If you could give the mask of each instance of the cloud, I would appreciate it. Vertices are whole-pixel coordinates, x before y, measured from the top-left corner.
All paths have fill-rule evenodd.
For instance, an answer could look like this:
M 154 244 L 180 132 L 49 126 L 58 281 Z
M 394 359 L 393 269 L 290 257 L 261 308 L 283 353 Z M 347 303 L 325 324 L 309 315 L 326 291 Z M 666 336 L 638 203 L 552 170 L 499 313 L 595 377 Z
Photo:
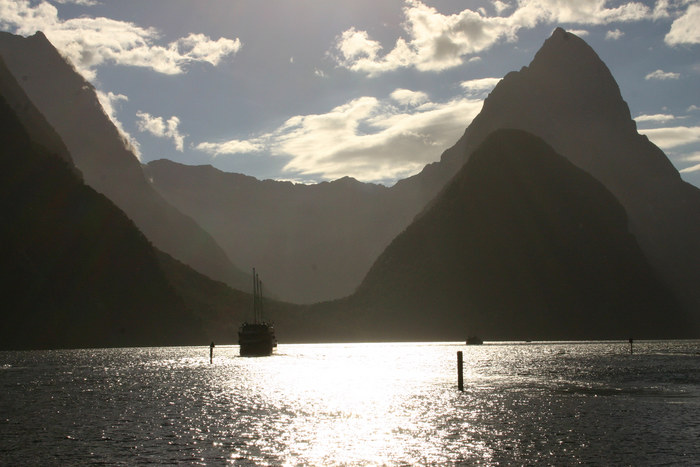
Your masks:
M 362 181 L 390 183 L 416 173 L 428 163 L 435 161 L 444 150 L 456 142 L 466 127 L 481 109 L 483 101 L 462 97 L 439 103 L 430 102 L 427 94 L 404 89 L 397 89 L 384 99 L 366 96 L 354 99 L 323 114 L 300 115 L 289 118 L 282 126 L 267 134 L 246 140 L 233 140 L 221 143 L 200 143 L 195 148 L 214 154 L 234 154 L 265 151 L 273 155 L 290 159 L 283 169 L 289 174 L 330 180 L 349 175 Z
M 397 89 L 391 93 L 390 97 L 394 100 L 400 104 L 407 106 L 416 106 L 422 104 L 428 100 L 428 96 L 426 93 L 418 91 L 413 91 L 406 89 Z
M 616 30 L 611 30 L 606 32 L 605 39 L 608 40 L 618 40 L 624 36 L 624 32 L 618 29 L 614 29 Z
M 124 129 L 123 125 L 116 115 L 116 108 L 120 102 L 128 101 L 128 96 L 121 94 L 116 94 L 110 91 L 106 93 L 95 89 L 96 94 L 104 112 L 108 116 L 115 126 L 125 142 L 128 149 L 130 149 L 137 158 L 141 160 L 140 144 Z
M 685 156 L 681 159 L 686 162 L 694 162 L 695 164 L 680 170 L 680 173 L 688 173 L 700 171 L 700 152 L 696 152 Z
M 52 43 L 89 80 L 94 79 L 96 74 L 95 67 L 106 63 L 149 68 L 157 72 L 167 74 L 179 74 L 184 72 L 188 64 L 196 62 L 205 62 L 216 66 L 223 58 L 237 53 L 241 46 L 240 40 L 223 38 L 212 40 L 206 35 L 192 33 L 167 44 L 159 44 L 159 32 L 153 28 L 143 28 L 133 23 L 101 17 L 82 17 L 65 20 L 59 19 L 56 7 L 45 1 L 33 4 L 26 0 L 0 0 L 0 28 L 22 35 L 29 35 L 42 30 Z
M 666 80 L 679 79 L 680 73 L 666 72 L 660 69 L 658 69 L 650 73 L 645 76 L 645 80 Z
M 260 152 L 266 149 L 266 141 L 264 137 L 259 139 L 243 140 L 234 139 L 222 142 L 206 142 L 200 143 L 195 146 L 195 149 L 208 153 L 214 156 L 226 155 L 247 154 Z
M 685 13 L 674 21 L 669 32 L 664 38 L 665 42 L 669 45 L 692 44 L 696 44 L 700 43 L 700 18 L 700 4 L 696 3 L 689 6 Z
M 461 82 L 460 85 L 462 88 L 466 90 L 469 95 L 475 95 L 484 94 L 491 91 L 498 83 L 502 79 L 498 78 L 482 78 L 480 79 L 475 79 Z
M 467 9 L 453 15 L 445 15 L 417 0 L 406 0 L 403 11 L 405 19 L 403 24 L 405 37 L 399 37 L 392 49 L 384 54 L 381 43 L 371 38 L 368 32 L 350 28 L 338 37 L 335 46 L 336 60 L 340 66 L 372 76 L 400 68 L 413 67 L 421 71 L 438 71 L 462 65 L 468 56 L 487 50 L 500 41 L 516 41 L 519 29 L 532 28 L 542 23 L 561 24 L 598 25 L 619 22 L 628 22 L 654 18 L 654 11 L 639 2 L 627 2 L 613 8 L 606 7 L 607 0 L 568 1 L 564 0 L 539 0 L 521 1 L 509 16 L 488 16 L 484 8 L 475 11 Z M 500 2 L 494 5 L 497 15 L 509 8 L 507 4 Z
M 496 0 L 493 2 L 493 6 L 497 14 L 499 15 L 503 12 L 511 7 L 508 3 L 500 1 L 501 0 Z
M 673 120 L 677 117 L 667 114 L 656 114 L 648 115 L 644 114 L 636 117 L 635 120 L 637 123 L 646 122 L 665 122 Z
M 672 127 L 652 129 L 640 130 L 640 133 L 645 134 L 651 141 L 662 149 L 667 150 L 691 144 L 700 143 L 700 127 L 695 127 L 679 126 L 677 127 Z
M 94 6 L 99 4 L 99 1 L 95 0 L 52 0 L 56 3 L 61 4 L 74 4 L 84 6 Z
M 185 135 L 180 133 L 179 128 L 180 121 L 178 117 L 173 116 L 166 120 L 161 117 L 156 117 L 144 112 L 138 111 L 136 115 L 138 119 L 136 123 L 139 131 L 149 133 L 157 137 L 171 139 L 175 146 L 176 150 L 183 152 L 184 148 L 184 141 Z

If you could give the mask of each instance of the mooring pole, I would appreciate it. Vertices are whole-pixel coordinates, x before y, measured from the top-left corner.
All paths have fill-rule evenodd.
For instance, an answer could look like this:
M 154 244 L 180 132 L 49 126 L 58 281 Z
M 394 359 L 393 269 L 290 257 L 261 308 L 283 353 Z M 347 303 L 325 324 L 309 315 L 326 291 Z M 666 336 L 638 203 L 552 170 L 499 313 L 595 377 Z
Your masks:
M 458 390 L 463 392 L 463 352 L 458 350 L 457 354 L 457 358 L 458 380 Z
M 213 354 L 215 345 L 213 341 L 212 341 L 210 345 L 210 364 L 213 363 Z
M 629 338 L 630 350 L 630 354 L 633 354 L 633 338 Z

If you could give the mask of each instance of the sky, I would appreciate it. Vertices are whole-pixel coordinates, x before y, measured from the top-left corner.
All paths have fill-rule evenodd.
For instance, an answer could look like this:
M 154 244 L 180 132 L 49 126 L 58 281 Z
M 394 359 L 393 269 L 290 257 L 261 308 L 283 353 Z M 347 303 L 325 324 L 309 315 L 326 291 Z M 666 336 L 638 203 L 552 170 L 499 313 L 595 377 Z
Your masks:
M 273 179 L 310 183 L 350 176 L 362 181 L 390 185 L 421 170 L 425 164 L 438 160 L 443 151 L 453 145 L 482 107 L 483 100 L 503 75 L 527 65 L 555 28 L 561 26 L 587 40 L 611 70 L 641 132 L 664 150 L 684 179 L 700 187 L 700 0 L 615 1 L 595 0 L 334 0 L 0 0 L 0 29 L 27 37 L 40 30 L 96 89 L 106 112 L 124 135 L 142 162 L 165 158 L 189 165 L 210 164 L 222 170 Z

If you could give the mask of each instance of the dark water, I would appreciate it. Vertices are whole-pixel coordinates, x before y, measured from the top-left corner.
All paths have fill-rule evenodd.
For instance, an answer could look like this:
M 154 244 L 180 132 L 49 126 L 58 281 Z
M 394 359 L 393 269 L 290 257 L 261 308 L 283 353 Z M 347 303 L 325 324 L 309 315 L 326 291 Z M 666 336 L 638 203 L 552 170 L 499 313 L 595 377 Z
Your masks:
M 0 353 L 0 465 L 143 464 L 341 465 L 494 464 L 700 464 L 700 341 L 636 342 L 632 356 L 627 342 L 500 344 L 469 347 L 444 343 L 392 344 L 280 345 L 275 356 L 263 358 L 239 358 L 237 346 L 215 348 L 214 364 L 209 364 L 209 347 L 113 349 Z M 465 352 L 465 392 L 456 391 L 456 351 Z

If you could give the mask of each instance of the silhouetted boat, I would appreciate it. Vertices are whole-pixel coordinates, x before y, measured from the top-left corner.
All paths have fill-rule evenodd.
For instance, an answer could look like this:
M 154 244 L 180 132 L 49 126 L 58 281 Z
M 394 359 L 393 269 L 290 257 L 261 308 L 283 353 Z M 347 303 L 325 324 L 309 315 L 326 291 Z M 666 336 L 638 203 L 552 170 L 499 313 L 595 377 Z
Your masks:
M 253 323 L 244 322 L 239 329 L 238 336 L 241 356 L 268 356 L 272 354 L 273 350 L 277 345 L 273 323 L 263 321 L 262 291 L 262 284 L 254 268 L 253 273 L 253 305 L 254 319 Z
M 469 336 L 466 341 L 466 344 L 469 345 L 482 345 L 484 340 L 477 336 Z

